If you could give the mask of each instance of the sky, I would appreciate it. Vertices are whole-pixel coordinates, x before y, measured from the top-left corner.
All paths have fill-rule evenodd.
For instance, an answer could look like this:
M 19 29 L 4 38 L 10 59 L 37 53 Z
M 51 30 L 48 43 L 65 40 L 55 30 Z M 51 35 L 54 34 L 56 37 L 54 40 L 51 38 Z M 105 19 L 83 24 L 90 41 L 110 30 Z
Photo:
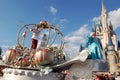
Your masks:
M 3 51 L 3 52 L 7 49 L 16 45 L 16 39 L 18 31 L 20 27 L 26 24 L 38 24 L 41 20 L 45 20 L 54 25 L 56 25 L 59 30 L 63 33 L 65 40 L 66 44 L 65 45 L 65 52 L 70 54 L 71 56 L 75 55 L 74 56 L 78 53 L 80 44 L 85 44 L 87 36 L 91 31 L 91 27 L 93 23 L 99 20 L 100 20 L 101 11 L 102 5 L 102 0 L 0 0 L 0 43 L 0 47 L 2 47 Z M 117 40 L 120 40 L 120 16 L 120 0 L 103 0 L 104 4 L 108 14 L 108 20 L 112 21 L 113 27 L 117 35 Z

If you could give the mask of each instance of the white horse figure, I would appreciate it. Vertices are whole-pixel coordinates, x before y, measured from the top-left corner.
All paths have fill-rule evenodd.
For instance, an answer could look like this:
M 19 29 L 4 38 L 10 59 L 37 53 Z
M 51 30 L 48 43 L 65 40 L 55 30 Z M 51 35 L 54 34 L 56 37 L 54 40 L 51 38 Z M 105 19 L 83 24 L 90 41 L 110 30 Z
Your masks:
M 87 49 L 89 48 L 86 48 L 79 53 L 79 58 L 82 62 L 86 61 L 86 60 L 89 54 L 90 56 L 91 52 Z

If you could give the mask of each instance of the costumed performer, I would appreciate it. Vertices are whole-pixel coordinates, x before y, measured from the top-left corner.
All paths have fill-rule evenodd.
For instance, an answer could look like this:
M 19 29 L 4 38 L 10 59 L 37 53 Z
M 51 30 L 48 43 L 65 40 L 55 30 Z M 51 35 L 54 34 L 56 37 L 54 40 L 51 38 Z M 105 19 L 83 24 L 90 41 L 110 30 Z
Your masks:
M 102 59 L 103 58 L 102 53 L 101 49 L 102 50 L 101 42 L 99 38 L 97 38 L 95 32 L 92 32 L 88 38 L 86 43 L 87 43 L 88 50 L 92 53 L 88 56 L 88 59 Z

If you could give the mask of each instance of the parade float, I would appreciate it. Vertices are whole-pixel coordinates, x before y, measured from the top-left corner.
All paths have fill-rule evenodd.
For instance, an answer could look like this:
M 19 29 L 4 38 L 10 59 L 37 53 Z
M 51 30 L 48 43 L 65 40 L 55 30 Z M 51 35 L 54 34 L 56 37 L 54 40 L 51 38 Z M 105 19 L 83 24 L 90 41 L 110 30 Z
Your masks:
M 119 75 L 120 69 L 120 62 L 119 64 L 120 55 L 119 57 L 120 52 L 120 48 L 116 47 L 116 36 L 114 30 L 113 32 L 113 27 L 110 23 L 110 25 L 105 24 L 107 23 L 106 14 L 106 10 L 103 4 L 102 5 L 102 16 L 101 14 L 102 20 L 102 25 L 96 25 L 92 27 L 92 33 L 93 31 L 102 42 L 102 45 L 103 49 L 101 50 L 103 57 L 102 59 L 88 59 L 88 56 L 92 54 L 88 48 L 89 47 L 84 47 L 75 57 L 69 60 L 66 60 L 66 57 L 63 50 L 64 48 L 64 37 L 61 31 L 58 30 L 56 26 L 52 25 L 46 21 L 43 21 L 37 24 L 27 24 L 21 27 L 20 28 L 18 32 L 16 42 L 17 42 L 15 47 L 11 48 L 8 49 L 5 53 L 3 57 L 4 62 L 0 61 L 0 67 L 3 74 L 3 79 L 6 80 L 23 80 L 21 79 L 28 80 L 99 80 L 108 80 L 108 78 L 112 78 L 118 80 L 120 80 L 120 73 Z M 40 44 L 37 48 L 33 49 L 30 47 L 31 42 L 29 38 L 31 33 L 32 33 L 30 29 L 33 29 L 36 28 L 40 30 L 40 34 L 42 34 L 46 33 L 47 35 L 46 42 L 41 48 Z M 59 44 L 57 43 L 55 42 L 59 42 Z
M 108 55 L 108 60 L 102 59 L 87 59 L 90 54 L 91 54 L 87 47 L 85 48 L 79 52 L 78 53 L 77 57 L 74 58 L 69 60 L 66 60 L 66 57 L 64 51 L 63 52 L 64 46 L 64 38 L 62 33 L 58 30 L 56 26 L 52 25 L 46 21 L 43 21 L 37 24 L 27 24 L 21 27 L 20 28 L 18 32 L 16 42 L 17 42 L 15 47 L 9 48 L 5 53 L 3 57 L 3 59 L 4 63 L 0 63 L 2 64 L 0 65 L 3 70 L 2 69 L 3 75 L 3 79 L 6 80 L 22 80 L 20 79 L 29 80 L 83 80 L 81 79 L 90 80 L 94 80 L 98 74 L 101 75 L 99 74 L 109 75 L 114 74 L 114 78 L 116 76 L 116 72 L 119 72 L 118 66 L 117 65 L 118 61 L 116 56 L 117 56 L 114 50 L 111 40 L 109 42 L 108 49 L 107 53 Z M 46 38 L 45 44 L 41 46 L 42 39 L 41 41 L 40 39 L 40 43 L 38 43 L 37 47 L 34 49 L 30 47 L 31 42 L 31 36 L 29 37 L 29 34 L 30 36 L 33 32 L 29 31 L 32 29 L 36 29 L 40 30 L 40 33 L 38 34 L 44 35 L 46 32 L 47 37 Z M 59 44 L 55 45 L 57 38 L 59 38 L 57 42 L 59 41 Z M 29 41 L 29 38 L 30 38 L 30 42 L 27 41 Z M 29 43 L 29 44 L 25 44 L 28 42 Z M 51 35 L 52 33 L 52 37 Z

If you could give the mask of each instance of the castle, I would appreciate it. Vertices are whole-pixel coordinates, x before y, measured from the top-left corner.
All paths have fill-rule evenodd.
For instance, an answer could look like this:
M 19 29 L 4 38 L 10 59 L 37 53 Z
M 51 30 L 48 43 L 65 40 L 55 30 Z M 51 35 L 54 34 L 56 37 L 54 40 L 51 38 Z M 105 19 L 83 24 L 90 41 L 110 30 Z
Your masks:
M 100 24 L 96 24 L 95 26 L 92 26 L 92 31 L 96 33 L 96 34 L 101 40 L 103 49 L 106 49 L 107 47 L 107 45 L 109 41 L 109 37 L 113 38 L 112 39 L 112 40 L 114 47 L 115 51 L 117 51 L 117 43 L 116 34 L 113 29 L 112 23 L 110 21 L 108 25 L 107 15 L 107 12 L 105 7 L 102 1 L 102 6 L 101 19 Z
M 95 32 L 98 38 L 101 39 L 101 42 L 103 50 L 102 52 L 103 56 L 104 59 L 108 59 L 110 67 L 110 72 L 115 72 L 120 70 L 119 68 L 120 64 L 120 41 L 118 40 L 117 39 L 116 34 L 113 28 L 113 26 L 111 22 L 112 21 L 108 22 L 107 12 L 103 2 L 102 3 L 102 4 L 101 19 L 100 24 L 93 25 L 92 28 L 92 32 Z M 116 65 L 117 64 L 119 65 Z
M 103 2 L 102 3 L 102 7 L 101 16 L 101 20 L 98 25 L 98 23 L 97 23 L 94 25 L 92 25 L 92 32 L 95 32 L 97 36 L 97 39 L 98 37 L 101 41 L 102 46 L 103 50 L 103 53 L 102 53 L 105 60 L 105 55 L 106 53 L 104 52 L 108 51 L 108 46 L 113 46 L 113 50 L 117 53 L 119 60 L 120 58 L 120 41 L 118 40 L 117 39 L 116 34 L 113 28 L 113 26 L 111 22 L 112 21 L 108 22 L 107 12 Z M 79 52 L 81 52 L 85 47 L 82 46 L 82 43 L 80 46 Z M 109 45 L 110 44 L 112 45 Z

